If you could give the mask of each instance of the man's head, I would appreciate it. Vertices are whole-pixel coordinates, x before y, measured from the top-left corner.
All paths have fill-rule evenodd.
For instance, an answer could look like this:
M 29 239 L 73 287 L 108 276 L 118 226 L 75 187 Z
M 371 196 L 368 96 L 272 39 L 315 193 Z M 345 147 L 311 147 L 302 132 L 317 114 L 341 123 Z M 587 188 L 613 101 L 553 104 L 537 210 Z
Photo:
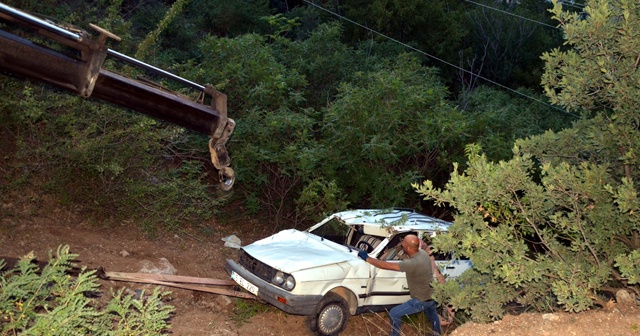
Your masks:
M 401 243 L 403 250 L 410 256 L 418 252 L 420 244 L 420 239 L 415 235 L 410 234 L 410 235 L 405 236 L 402 242 Z

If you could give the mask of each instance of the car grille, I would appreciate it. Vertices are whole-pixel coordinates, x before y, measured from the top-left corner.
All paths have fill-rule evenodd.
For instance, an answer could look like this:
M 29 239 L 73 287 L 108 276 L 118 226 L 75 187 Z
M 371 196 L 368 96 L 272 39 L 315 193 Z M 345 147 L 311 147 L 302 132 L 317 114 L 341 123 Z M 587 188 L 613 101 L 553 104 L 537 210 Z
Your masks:
M 239 253 L 239 263 L 248 270 L 252 273 L 265 281 L 270 282 L 274 275 L 275 271 L 273 268 L 259 261 L 241 249 Z

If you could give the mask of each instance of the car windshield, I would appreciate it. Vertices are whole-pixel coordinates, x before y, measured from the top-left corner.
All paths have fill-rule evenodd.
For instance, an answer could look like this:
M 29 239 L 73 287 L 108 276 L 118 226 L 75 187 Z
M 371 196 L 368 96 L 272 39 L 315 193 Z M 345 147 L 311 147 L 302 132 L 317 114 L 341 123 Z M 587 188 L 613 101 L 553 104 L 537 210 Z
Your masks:
M 327 222 L 311 231 L 310 233 L 329 240 L 342 245 L 346 245 L 349 234 L 350 228 L 349 226 L 341 222 L 337 218 L 333 218 Z

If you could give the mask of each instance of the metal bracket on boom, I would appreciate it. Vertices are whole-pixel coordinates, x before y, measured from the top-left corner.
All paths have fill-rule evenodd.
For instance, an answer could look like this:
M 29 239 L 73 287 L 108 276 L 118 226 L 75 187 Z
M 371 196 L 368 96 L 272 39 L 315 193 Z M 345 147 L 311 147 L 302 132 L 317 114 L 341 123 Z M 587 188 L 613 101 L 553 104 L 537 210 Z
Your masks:
M 62 27 L 11 7 L 0 2 L 0 18 L 27 28 L 62 45 L 75 49 L 79 52 L 79 58 L 74 58 L 52 49 L 47 48 L 6 32 L 0 30 L 0 46 L 2 50 L 0 61 L 0 69 L 4 69 L 17 74 L 40 79 L 75 92 L 84 97 L 90 97 L 109 49 L 105 45 L 107 38 L 112 38 L 120 42 L 119 37 L 95 25 L 90 25 L 101 34 L 97 39 L 93 39 L 86 31 L 73 27 Z
M 214 166 L 218 170 L 221 189 L 226 191 L 230 190 L 235 182 L 235 174 L 232 168 L 229 167 L 230 163 L 230 159 L 225 145 L 233 133 L 235 126 L 235 121 L 227 117 L 227 96 L 218 91 L 212 85 L 206 85 L 203 94 L 210 94 L 212 98 L 211 104 L 213 109 L 218 111 L 221 120 L 225 120 L 227 122 L 219 122 L 216 128 L 212 132 L 212 136 L 209 142 L 209 149 L 211 156 L 211 160 Z

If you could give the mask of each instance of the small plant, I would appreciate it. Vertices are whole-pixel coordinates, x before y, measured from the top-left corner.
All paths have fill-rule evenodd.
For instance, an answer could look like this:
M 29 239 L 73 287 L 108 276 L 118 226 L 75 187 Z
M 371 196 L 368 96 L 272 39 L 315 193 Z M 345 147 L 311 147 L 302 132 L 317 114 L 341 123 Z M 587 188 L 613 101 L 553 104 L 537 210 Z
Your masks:
M 21 258 L 13 269 L 0 274 L 0 334 L 66 335 L 159 335 L 169 328 L 166 321 L 175 308 L 162 302 L 163 293 L 156 289 L 152 294 L 142 299 L 136 299 L 131 296 L 123 296 L 123 290 L 119 291 L 105 307 L 101 307 L 97 301 L 91 298 L 100 286 L 94 270 L 88 272 L 84 267 L 76 279 L 67 273 L 73 267 L 72 262 L 78 255 L 69 253 L 69 246 L 59 246 L 54 258 L 50 252 L 50 262 L 40 270 L 34 262 L 35 256 L 31 253 Z M 4 266 L 4 261 L 0 261 L 0 266 Z
M 267 312 L 270 308 L 270 306 L 256 301 L 250 300 L 236 299 L 235 303 L 235 307 L 233 312 L 232 319 L 238 327 L 239 327 L 246 323 L 251 318 L 256 315 L 261 314 Z

